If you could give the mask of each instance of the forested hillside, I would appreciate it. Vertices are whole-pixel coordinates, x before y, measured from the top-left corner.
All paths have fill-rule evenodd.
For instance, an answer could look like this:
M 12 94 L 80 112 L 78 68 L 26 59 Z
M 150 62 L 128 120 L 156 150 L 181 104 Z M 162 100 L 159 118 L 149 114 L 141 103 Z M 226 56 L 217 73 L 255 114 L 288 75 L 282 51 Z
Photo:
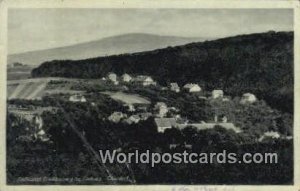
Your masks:
M 193 82 L 200 83 L 203 88 L 207 90 L 218 88 L 223 89 L 225 93 L 233 96 L 240 95 L 245 92 L 250 92 L 254 93 L 261 99 L 265 99 L 271 106 L 287 112 L 293 112 L 293 32 L 269 32 L 257 34 L 244 35 L 199 43 L 193 43 L 182 46 L 173 47 L 140 53 L 117 55 L 113 56 L 93 58 L 84 60 L 57 60 L 46 62 L 31 72 L 33 77 L 57 76 L 64 77 L 89 78 L 99 78 L 105 75 L 109 72 L 114 72 L 120 75 L 126 72 L 130 74 L 145 74 L 150 75 L 161 84 L 164 85 L 170 82 L 177 82 L 181 85 L 188 82 Z

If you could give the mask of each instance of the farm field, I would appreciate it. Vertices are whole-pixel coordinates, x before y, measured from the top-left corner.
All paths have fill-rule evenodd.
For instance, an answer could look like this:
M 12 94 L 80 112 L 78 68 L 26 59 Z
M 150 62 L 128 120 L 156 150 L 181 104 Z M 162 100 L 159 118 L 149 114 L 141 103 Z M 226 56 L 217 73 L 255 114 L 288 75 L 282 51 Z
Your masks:
M 59 85 L 57 85 L 57 88 L 51 89 L 49 89 L 49 82 L 54 81 L 74 81 L 75 79 L 53 78 L 30 78 L 32 79 L 12 80 L 8 80 L 7 83 L 7 99 L 25 99 L 30 100 L 41 99 L 43 95 L 49 94 L 70 93 L 70 94 L 77 93 L 81 93 L 81 91 L 78 91 L 70 90 L 70 86 L 67 86 L 63 88 L 59 88 Z
M 7 80 L 17 80 L 26 79 L 30 77 L 31 75 L 31 73 L 32 67 L 24 66 L 25 67 L 21 67 L 9 68 L 7 70 Z

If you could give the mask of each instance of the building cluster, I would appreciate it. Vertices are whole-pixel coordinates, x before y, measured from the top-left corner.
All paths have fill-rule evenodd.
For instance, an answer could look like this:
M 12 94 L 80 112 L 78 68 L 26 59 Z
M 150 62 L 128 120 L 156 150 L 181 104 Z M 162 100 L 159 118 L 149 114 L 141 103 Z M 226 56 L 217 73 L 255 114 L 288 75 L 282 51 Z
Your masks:
M 202 121 L 199 123 L 189 123 L 189 121 L 188 120 L 184 120 L 180 118 L 172 117 L 169 118 L 155 118 L 155 122 L 157 127 L 157 131 L 161 133 L 165 132 L 166 129 L 170 129 L 173 127 L 181 130 L 187 127 L 193 127 L 197 129 L 198 130 L 212 129 L 217 126 L 224 128 L 228 130 L 232 130 L 237 133 L 241 133 L 241 129 L 235 126 L 233 123 L 227 122 L 227 118 L 225 121 L 217 121 L 211 122 L 205 123 L 207 122 Z
M 228 122 L 226 116 L 221 116 L 219 121 L 218 115 L 214 117 L 214 122 L 207 123 L 203 121 L 196 123 L 190 123 L 188 119 L 182 118 L 180 114 L 180 110 L 175 107 L 168 107 L 166 103 L 162 102 L 158 102 L 151 108 L 147 108 L 142 110 L 133 106 L 128 106 L 128 110 L 127 110 L 130 114 L 117 111 L 113 112 L 108 118 L 108 120 L 114 123 L 118 123 L 123 122 L 129 124 L 139 123 L 141 121 L 146 120 L 150 117 L 153 117 L 157 128 L 157 132 L 163 133 L 167 129 L 173 128 L 183 129 L 189 126 L 194 127 L 199 130 L 211 129 L 215 127 L 215 126 L 219 126 L 229 130 L 230 129 L 238 133 L 242 131 L 232 123 Z
M 139 84 L 143 86 L 147 86 L 154 85 L 158 84 L 152 79 L 152 77 L 145 75 L 139 75 L 135 77 L 133 77 L 126 73 L 125 72 L 122 76 L 118 77 L 116 73 L 111 72 L 107 74 L 107 76 L 103 78 L 103 80 L 107 80 L 112 82 L 113 84 L 117 85 L 121 82 L 126 83 L 130 83 Z
M 33 140 L 34 141 L 39 140 L 43 142 L 46 142 L 50 140 L 44 129 L 44 124 L 42 116 L 42 113 L 48 111 L 46 112 L 56 113 L 58 109 L 59 108 L 51 107 L 36 107 L 38 106 L 26 107 L 26 108 L 14 105 L 9 105 L 8 108 L 9 113 L 11 113 L 17 116 L 22 120 L 24 120 L 30 122 L 30 123 L 33 128 L 27 127 L 24 129 L 26 130 L 28 134 L 23 136 L 19 137 L 19 139 Z
M 188 120 L 182 119 L 177 108 L 172 107 L 168 107 L 166 103 L 162 102 L 158 102 L 150 109 L 146 105 L 136 107 L 135 105 L 131 104 L 125 104 L 128 113 L 125 113 L 118 111 L 113 112 L 108 118 L 108 120 L 114 123 L 118 123 L 123 122 L 129 124 L 139 123 L 139 122 L 147 119 L 153 116 L 158 132 L 163 132 L 167 129 L 174 127 L 181 129 L 189 126 L 194 127 L 199 130 L 209 129 L 213 128 L 217 125 L 227 129 L 230 129 L 238 133 L 242 131 L 232 123 L 228 122 L 226 116 L 224 116 L 219 120 L 217 115 L 213 122 L 207 122 L 202 121 L 198 123 L 189 123 Z M 127 83 L 138 84 L 144 86 L 157 85 L 157 83 L 153 80 L 151 76 L 143 75 L 138 75 L 134 77 L 126 73 L 121 76 L 117 76 L 117 74 L 111 72 L 102 80 L 107 80 L 111 82 L 116 85 L 120 83 Z M 182 89 L 176 82 L 172 82 L 166 87 L 162 87 L 166 90 L 172 91 L 177 93 L 181 92 L 194 93 L 202 92 L 202 89 L 199 84 L 195 83 L 188 83 L 182 86 Z M 211 91 L 210 97 L 199 95 L 199 99 L 216 99 L 224 101 L 229 101 L 229 98 L 225 96 L 223 90 L 219 89 L 215 89 Z M 241 104 L 251 104 L 257 101 L 256 95 L 249 93 L 244 93 L 240 101 Z M 86 102 L 86 99 L 83 95 L 77 94 L 70 96 L 69 101 L 76 102 Z
M 152 116 L 152 113 L 148 112 L 141 112 L 129 115 L 125 113 L 115 111 L 117 112 L 113 112 L 108 118 L 108 120 L 114 123 L 118 123 L 122 122 L 130 125 L 133 124 L 139 123 L 139 122 L 147 120 L 148 118 Z

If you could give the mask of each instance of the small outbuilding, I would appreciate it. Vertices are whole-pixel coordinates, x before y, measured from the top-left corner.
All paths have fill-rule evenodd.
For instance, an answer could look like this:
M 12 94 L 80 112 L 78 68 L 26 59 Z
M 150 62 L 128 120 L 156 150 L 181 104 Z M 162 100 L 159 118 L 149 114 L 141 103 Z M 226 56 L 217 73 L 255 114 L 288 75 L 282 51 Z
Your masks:
M 180 88 L 177 83 L 170 83 L 170 90 L 178 93 L 179 91 L 180 93 Z
M 213 90 L 212 93 L 212 98 L 215 99 L 219 98 L 223 98 L 224 94 L 223 90 Z
M 121 81 L 125 82 L 129 82 L 133 79 L 132 78 L 129 74 L 125 73 L 121 76 Z
M 74 102 L 86 102 L 87 101 L 85 97 L 84 96 L 79 94 L 74 94 L 76 95 L 72 95 L 69 97 L 69 101 Z
M 202 90 L 200 86 L 197 84 L 191 83 L 189 83 L 185 85 L 184 84 L 183 89 L 184 89 L 188 92 L 192 93 L 193 92 L 200 92 Z
M 243 95 L 240 102 L 242 104 L 251 103 L 249 104 L 256 102 L 257 100 L 256 96 L 254 94 L 248 93 L 247 93 L 243 94 Z

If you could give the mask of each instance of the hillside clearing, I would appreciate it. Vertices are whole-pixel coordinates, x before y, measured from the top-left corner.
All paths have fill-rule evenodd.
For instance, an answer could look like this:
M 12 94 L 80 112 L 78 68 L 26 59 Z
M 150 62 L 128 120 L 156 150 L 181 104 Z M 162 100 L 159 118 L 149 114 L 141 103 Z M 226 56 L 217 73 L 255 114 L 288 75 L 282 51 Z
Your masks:
M 112 92 L 106 91 L 101 93 L 108 95 L 113 99 L 119 101 L 121 101 L 128 104 L 149 104 L 151 103 L 149 99 L 141 96 L 137 94 L 129 94 L 121 92 Z

